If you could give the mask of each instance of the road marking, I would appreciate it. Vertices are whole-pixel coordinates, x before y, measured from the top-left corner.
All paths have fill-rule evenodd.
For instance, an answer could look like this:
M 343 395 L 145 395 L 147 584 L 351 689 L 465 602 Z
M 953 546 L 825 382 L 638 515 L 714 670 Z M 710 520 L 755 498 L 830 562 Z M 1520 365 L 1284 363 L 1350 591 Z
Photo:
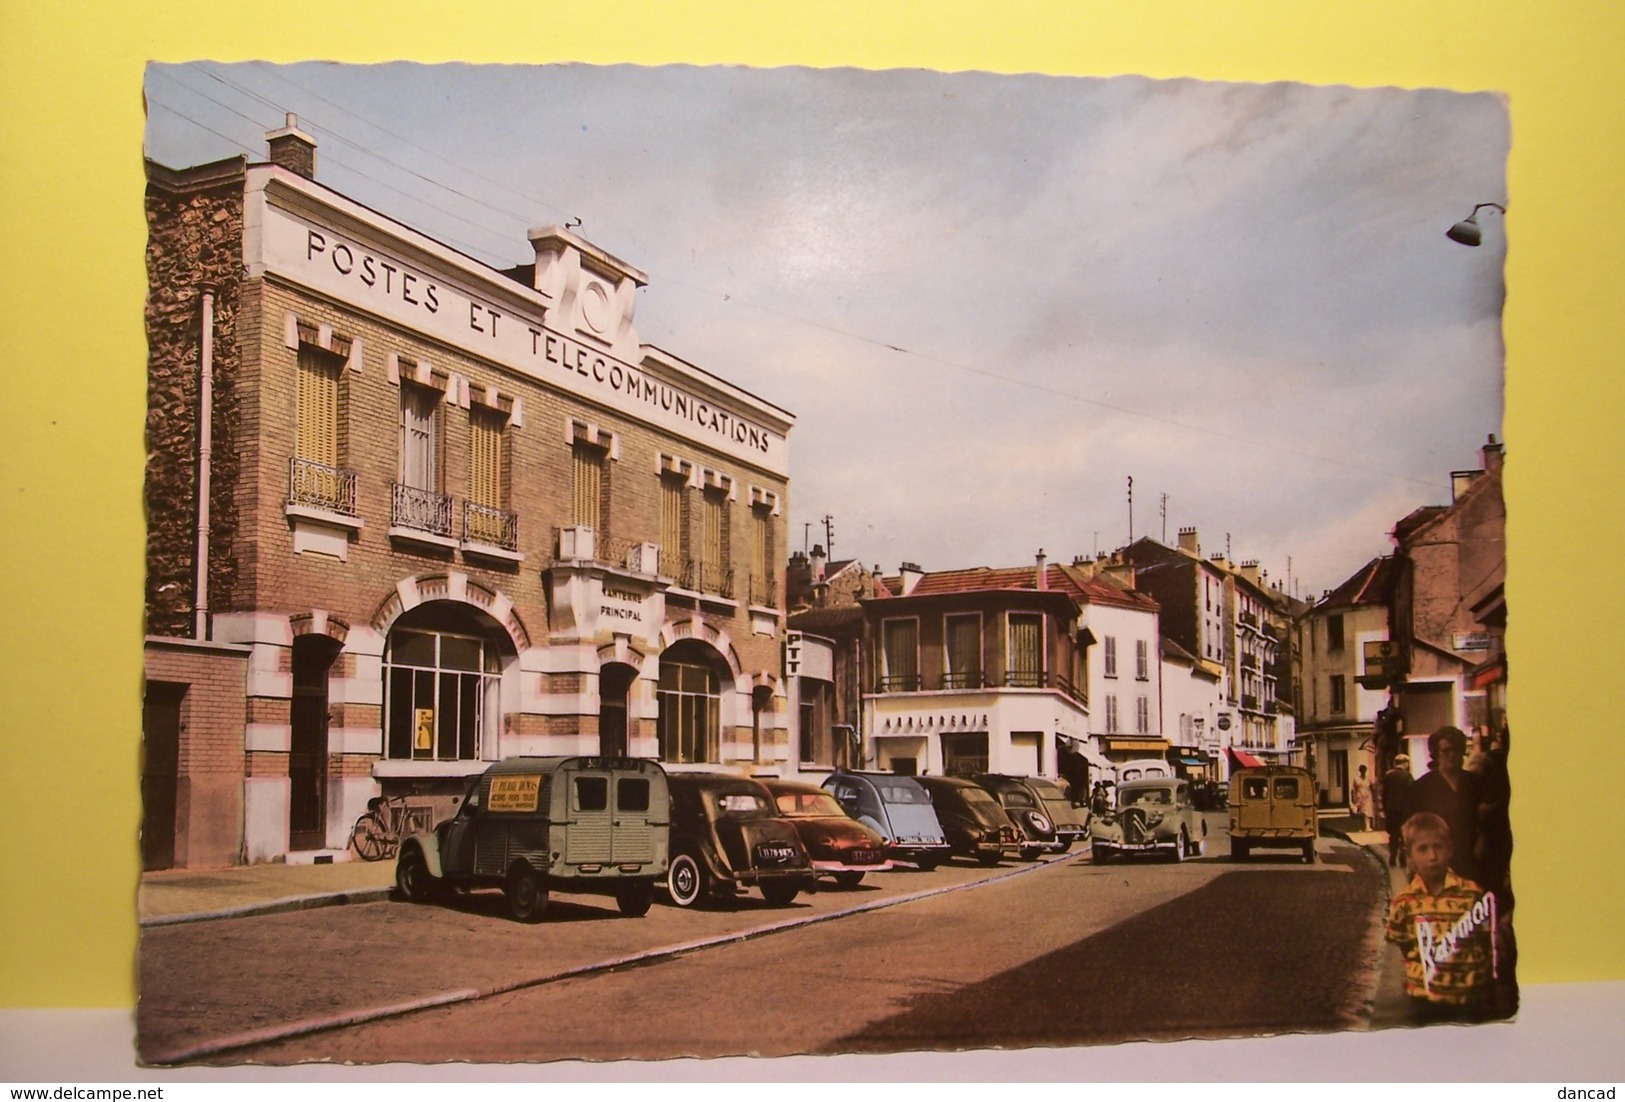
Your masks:
M 481 989 L 470 988 L 447 991 L 407 1001 L 313 1017 L 214 1038 L 143 1057 L 144 1062 L 156 1066 L 176 1065 L 231 1051 L 396 1017 L 427 1009 L 472 1002 L 564 980 L 597 974 L 631 965 L 672 958 L 708 948 L 738 942 L 990 884 L 1079 860 L 1086 855 L 1087 850 L 1072 856 L 1015 867 L 981 879 L 931 888 L 854 905 L 849 908 L 777 921 L 729 933 L 651 949 Z

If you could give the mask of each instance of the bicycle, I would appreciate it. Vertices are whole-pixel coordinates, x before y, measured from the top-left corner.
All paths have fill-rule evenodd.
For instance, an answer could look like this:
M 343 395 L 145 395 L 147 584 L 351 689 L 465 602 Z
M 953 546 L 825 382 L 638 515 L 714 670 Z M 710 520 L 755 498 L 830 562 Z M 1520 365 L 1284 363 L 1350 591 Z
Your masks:
M 406 795 L 389 797 L 374 797 L 368 800 L 368 810 L 358 818 L 352 830 L 351 844 L 362 859 L 370 862 L 394 857 L 398 852 L 403 832 L 411 824 Z

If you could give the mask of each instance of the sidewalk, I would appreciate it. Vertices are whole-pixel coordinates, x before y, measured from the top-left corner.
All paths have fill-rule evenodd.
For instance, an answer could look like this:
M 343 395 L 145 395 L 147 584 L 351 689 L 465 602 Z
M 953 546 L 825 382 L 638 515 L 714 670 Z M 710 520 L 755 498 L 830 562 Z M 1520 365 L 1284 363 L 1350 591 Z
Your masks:
M 143 874 L 138 893 L 138 916 L 143 927 L 237 915 L 271 913 L 347 903 L 386 899 L 393 883 L 395 860 L 371 862 L 355 860 L 316 865 L 273 863 L 208 870 L 165 870 Z
M 1369 1026 L 1374 1029 L 1409 1024 L 1408 1011 L 1403 988 L 1403 968 L 1398 952 L 1381 940 L 1378 951 L 1378 981 L 1373 996 Z M 1406 886 L 1409 878 L 1404 868 L 1388 865 L 1388 834 L 1383 831 L 1369 830 L 1361 831 L 1340 829 L 1322 818 L 1322 826 L 1366 850 L 1377 863 L 1388 870 L 1388 890 L 1384 905 Z

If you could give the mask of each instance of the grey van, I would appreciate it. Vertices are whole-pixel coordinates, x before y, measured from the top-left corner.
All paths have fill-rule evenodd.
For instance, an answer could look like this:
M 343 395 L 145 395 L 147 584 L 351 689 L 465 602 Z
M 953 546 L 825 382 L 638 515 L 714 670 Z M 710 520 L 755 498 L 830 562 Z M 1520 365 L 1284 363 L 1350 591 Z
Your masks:
M 655 886 L 667 873 L 671 800 L 664 770 L 653 760 L 605 757 L 518 757 L 494 763 L 472 782 L 455 816 L 430 832 L 412 833 L 401 845 L 396 874 L 397 890 L 408 901 L 425 902 L 451 889 L 502 888 L 511 916 L 521 922 L 541 920 L 552 890 L 614 896 L 623 915 L 640 916 L 650 910 Z

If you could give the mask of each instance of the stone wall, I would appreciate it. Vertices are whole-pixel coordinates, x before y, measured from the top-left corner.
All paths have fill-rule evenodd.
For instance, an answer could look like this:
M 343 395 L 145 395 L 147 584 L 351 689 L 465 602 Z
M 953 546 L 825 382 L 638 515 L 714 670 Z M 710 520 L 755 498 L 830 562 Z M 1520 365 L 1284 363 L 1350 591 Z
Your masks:
M 146 598 L 147 633 L 162 635 L 192 634 L 195 594 L 202 291 L 211 286 L 215 292 L 214 387 L 211 503 L 210 594 L 225 595 L 238 570 L 231 546 L 239 522 L 233 496 L 239 473 L 237 451 L 239 346 L 236 332 L 242 250 L 243 179 L 240 165 L 232 172 L 228 168 L 194 180 L 152 176 L 145 200 L 149 234 L 146 256 L 149 287 L 145 313 L 149 348 L 149 373 L 145 491 L 148 532 Z

